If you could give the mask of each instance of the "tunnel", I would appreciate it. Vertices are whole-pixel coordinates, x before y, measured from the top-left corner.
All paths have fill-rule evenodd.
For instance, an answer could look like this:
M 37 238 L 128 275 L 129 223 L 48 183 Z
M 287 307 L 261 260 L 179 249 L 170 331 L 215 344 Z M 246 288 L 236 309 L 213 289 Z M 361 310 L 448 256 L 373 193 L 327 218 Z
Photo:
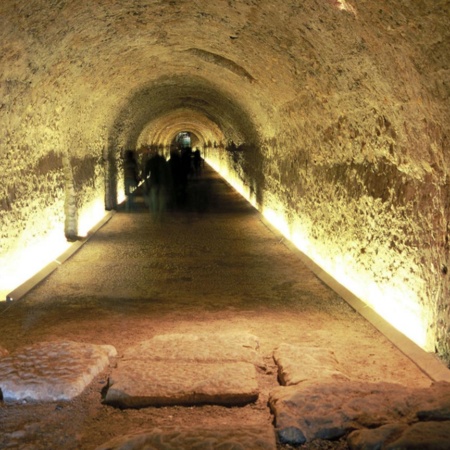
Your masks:
M 372 2 L 361 0 L 267 0 L 171 1 L 3 0 L 0 6 L 1 34 L 0 117 L 1 166 L 0 215 L 0 290 L 3 296 L 33 274 L 32 262 L 45 264 L 72 242 L 81 239 L 108 211 L 115 210 L 124 200 L 123 151 L 152 145 L 166 152 L 179 133 L 189 133 L 207 161 L 298 248 L 416 344 L 450 364 L 449 240 L 450 50 L 450 4 L 449 0 Z

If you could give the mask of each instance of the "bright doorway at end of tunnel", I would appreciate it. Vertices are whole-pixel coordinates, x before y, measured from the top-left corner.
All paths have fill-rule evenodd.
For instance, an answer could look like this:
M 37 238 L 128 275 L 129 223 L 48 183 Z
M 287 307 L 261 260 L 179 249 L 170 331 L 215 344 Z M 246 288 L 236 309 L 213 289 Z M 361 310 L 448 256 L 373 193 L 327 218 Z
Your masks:
M 192 147 L 192 142 L 191 135 L 189 132 L 181 132 L 176 136 L 175 140 L 178 145 L 182 148 Z

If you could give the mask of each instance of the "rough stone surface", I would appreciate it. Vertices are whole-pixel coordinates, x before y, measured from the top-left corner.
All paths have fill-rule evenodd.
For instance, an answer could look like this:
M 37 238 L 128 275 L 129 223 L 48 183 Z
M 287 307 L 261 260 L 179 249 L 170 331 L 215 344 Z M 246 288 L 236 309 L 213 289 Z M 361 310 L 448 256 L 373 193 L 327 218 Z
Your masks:
M 398 449 L 419 450 L 450 450 L 450 421 L 444 421 L 442 422 L 421 422 L 410 425 L 404 424 L 390 424 L 374 429 L 357 430 L 351 433 L 347 439 L 350 450 L 394 450 Z
M 142 360 L 129 360 L 120 362 L 117 368 L 113 370 L 110 380 L 110 384 L 105 398 L 105 402 L 112 405 L 122 407 L 136 407 L 178 405 L 213 404 L 228 405 L 242 405 L 256 400 L 258 396 L 258 386 L 255 367 L 248 363 L 194 363 Z
M 259 351 L 259 342 L 256 336 L 250 334 L 234 333 L 228 333 L 226 334 L 178 334 L 158 335 L 149 340 L 141 342 L 135 346 L 127 349 L 124 355 L 124 359 L 148 359 L 156 361 L 161 360 L 168 360 L 196 362 L 248 362 L 260 367 L 264 367 L 264 362 Z
M 266 226 L 254 209 L 206 166 L 204 175 L 212 200 L 208 211 L 200 215 L 194 210 L 168 212 L 163 222 L 155 221 L 141 203 L 136 211 L 128 214 L 120 210 L 86 244 L 47 279 L 32 290 L 20 301 L 5 305 L 0 314 L 0 343 L 12 353 L 34 342 L 65 340 L 113 344 L 119 353 L 118 363 L 129 348 L 156 335 L 180 333 L 188 335 L 226 333 L 251 333 L 257 336 L 267 370 L 257 370 L 259 393 L 258 400 L 241 407 L 227 407 L 216 405 L 128 409 L 115 408 L 101 403 L 101 393 L 112 371 L 111 367 L 101 374 L 76 398 L 68 402 L 0 403 L 0 448 L 44 450 L 54 449 L 90 450 L 116 437 L 154 428 L 175 427 L 182 430 L 194 426 L 206 429 L 239 428 L 250 425 L 263 429 L 274 422 L 268 404 L 269 393 L 278 385 L 277 368 L 272 358 L 273 350 L 285 342 L 300 345 L 316 346 L 331 349 L 351 377 L 371 381 L 390 381 L 414 387 L 430 385 L 430 379 L 378 331 L 313 274 L 291 248 Z M 301 450 L 346 450 L 345 440 L 307 443 Z M 279 449 L 292 450 L 291 445 L 279 445 Z
M 1 346 L 0 347 L 0 358 L 8 355 L 9 353 L 9 351 Z
M 450 361 L 449 259 L 449 208 L 450 64 L 450 8 L 448 0 L 408 1 L 305 0 L 177 1 L 170 2 L 141 0 L 83 2 L 47 0 L 1 0 L 0 13 L 1 70 L 0 81 L 0 225 L 0 266 L 24 270 L 14 257 L 27 255 L 27 249 L 54 231 L 63 238 L 64 232 L 74 236 L 84 222 L 98 216 L 91 213 L 94 206 L 114 208 L 123 196 L 122 150 L 151 144 L 166 149 L 179 131 L 190 131 L 205 154 L 232 182 L 237 182 L 261 209 L 278 215 L 284 229 L 291 231 L 309 256 L 396 323 L 405 332 Z
M 256 400 L 258 396 L 258 388 L 255 365 L 264 366 L 259 350 L 259 341 L 254 335 L 238 333 L 209 334 L 173 334 L 159 335 L 128 348 L 118 366 L 114 369 L 110 378 L 110 385 L 105 399 L 106 403 L 122 407 L 137 407 L 171 405 L 216 404 L 229 405 L 242 405 Z
M 241 428 L 223 429 L 219 428 L 214 430 L 190 428 L 189 429 L 165 430 L 156 429 L 148 432 L 135 435 L 129 435 L 111 441 L 97 448 L 96 450 L 138 450 L 147 449 L 170 450 L 193 450 L 197 449 L 208 450 L 277 450 L 275 435 L 272 428 L 268 426 L 265 428 Z
M 281 441 L 291 444 L 299 444 L 316 439 L 335 439 L 357 428 L 373 428 L 392 423 L 417 421 L 420 415 L 425 416 L 425 411 L 434 411 L 434 420 L 445 420 L 450 403 L 450 383 L 436 383 L 428 389 L 412 389 L 399 385 L 384 383 L 346 382 L 330 382 L 315 384 L 303 384 L 287 387 L 279 387 L 272 392 L 269 400 L 270 406 L 275 416 L 275 425 Z M 444 412 L 440 417 L 438 411 Z
M 296 346 L 288 344 L 281 344 L 274 352 L 274 359 L 278 367 L 278 375 L 281 384 L 287 386 L 309 381 L 314 382 L 329 380 L 348 380 L 348 378 L 342 371 L 342 369 L 336 357 L 332 351 L 328 349 L 308 346 Z
M 114 347 L 109 345 L 97 345 L 72 342 L 44 342 L 26 348 L 0 359 L 0 390 L 5 401 L 46 401 L 69 400 L 79 395 L 92 380 L 110 364 L 110 358 L 115 357 L 117 353 Z

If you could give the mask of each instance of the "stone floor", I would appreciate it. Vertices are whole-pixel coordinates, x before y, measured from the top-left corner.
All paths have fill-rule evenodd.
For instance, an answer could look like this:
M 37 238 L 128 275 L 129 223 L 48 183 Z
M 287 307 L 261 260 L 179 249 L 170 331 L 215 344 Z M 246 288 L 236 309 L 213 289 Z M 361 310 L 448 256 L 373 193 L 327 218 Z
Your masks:
M 21 300 L 2 305 L 0 319 L 0 388 L 20 391 L 20 397 L 8 394 L 0 404 L 0 448 L 67 449 L 126 448 L 282 448 L 324 449 L 389 448 L 389 443 L 401 438 L 403 448 L 450 448 L 447 444 L 450 404 L 447 384 L 434 385 L 422 371 L 305 266 L 297 253 L 266 225 L 261 216 L 208 167 L 201 179 L 190 181 L 188 203 L 184 208 L 169 210 L 159 218 L 149 212 L 140 196 L 132 212 L 121 209 L 71 258 Z M 60 372 L 79 386 L 78 372 L 86 383 L 74 396 L 36 397 L 20 389 L 21 373 L 26 373 L 28 382 L 34 369 L 43 373 L 41 381 L 58 379 Z M 418 433 L 435 436 L 434 443 L 421 442 L 422 447 L 412 447 Z M 24 355 L 37 355 L 30 366 L 23 370 Z M 416 392 L 426 404 L 408 401 Z M 73 362 L 69 353 L 59 354 L 57 348 L 73 351 Z M 179 388 L 157 395 L 176 383 Z M 109 364 L 101 356 L 107 351 Z M 53 349 L 44 356 L 42 348 Z

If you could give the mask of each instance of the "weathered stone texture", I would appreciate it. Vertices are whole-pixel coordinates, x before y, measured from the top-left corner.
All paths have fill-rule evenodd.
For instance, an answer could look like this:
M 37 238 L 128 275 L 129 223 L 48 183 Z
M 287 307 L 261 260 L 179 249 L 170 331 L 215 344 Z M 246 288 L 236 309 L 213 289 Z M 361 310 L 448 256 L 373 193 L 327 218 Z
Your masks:
M 103 371 L 109 364 L 111 358 L 115 357 L 117 353 L 114 347 L 107 345 L 94 345 L 67 341 L 68 342 L 52 342 L 36 344 L 6 356 L 0 358 L 0 391 L 5 401 L 47 401 L 70 400 L 80 394 L 96 375 Z
M 128 349 L 111 375 L 105 402 L 115 406 L 133 408 L 152 406 L 209 404 L 232 405 L 241 405 L 255 401 L 259 395 L 256 366 L 265 367 L 258 350 L 259 346 L 258 338 L 250 334 L 226 334 L 176 334 L 158 335 L 147 341 L 143 341 Z
M 160 450 L 192 450 L 201 448 L 211 450 L 219 449 L 238 450 L 245 450 L 249 449 L 260 450 L 273 450 L 277 449 L 275 435 L 270 427 L 229 429 L 196 429 L 193 427 L 187 430 L 174 430 L 170 429 L 166 430 L 157 429 L 144 433 L 120 437 L 109 442 L 97 448 L 97 450 L 117 450 L 121 449 L 138 450 L 145 448 L 157 448 Z
M 140 342 L 134 346 L 128 349 L 124 355 L 125 360 L 147 359 L 155 361 L 159 361 L 164 360 L 169 361 L 200 362 L 246 362 L 261 367 L 265 366 L 262 356 L 259 352 L 259 342 L 257 337 L 251 334 L 237 333 L 226 333 L 222 334 L 176 334 L 158 335 L 147 341 Z
M 404 310 L 419 324 L 426 347 L 450 359 L 448 260 L 448 153 L 450 130 L 449 5 L 447 0 L 428 2 L 386 2 L 285 1 L 151 2 L 143 0 L 112 3 L 107 0 L 77 2 L 2 0 L 1 8 L 0 140 L 2 144 L 0 163 L 0 213 L 2 249 L 4 253 L 14 246 L 16 231 L 25 229 L 28 222 L 41 222 L 42 203 L 47 204 L 46 215 L 61 226 L 64 221 L 67 234 L 76 233 L 77 220 L 96 200 L 104 201 L 106 187 L 107 207 L 113 207 L 123 190 L 118 170 L 122 150 L 144 144 L 167 146 L 179 131 L 193 132 L 210 160 L 245 186 L 259 207 L 278 211 L 306 243 L 304 249 L 337 277 L 345 266 L 344 277 L 363 296 L 368 285 L 377 287 L 392 309 Z M 25 176 L 27 163 L 65 154 L 70 161 L 82 164 L 65 168 L 73 173 L 61 188 L 61 173 L 52 171 L 49 179 Z M 63 205 L 64 198 L 79 210 L 68 214 Z
M 255 367 L 248 363 L 193 363 L 144 360 L 120 361 L 117 368 L 113 370 L 105 400 L 107 404 L 124 408 L 139 408 L 153 406 L 214 404 L 230 406 L 242 405 L 255 401 L 258 397 L 258 386 Z
M 423 434 L 423 442 L 433 443 L 433 428 L 437 431 L 436 443 L 443 442 L 442 436 L 448 435 L 450 396 L 450 384 L 444 382 L 436 383 L 429 388 L 417 389 L 407 388 L 401 385 L 389 383 L 370 383 L 353 381 L 349 382 L 335 382 L 309 383 L 277 388 L 270 394 L 269 404 L 275 415 L 275 425 L 281 442 L 295 445 L 316 439 L 336 439 L 356 429 L 374 429 L 386 426 L 375 432 L 362 431 L 351 438 L 356 448 L 367 449 L 381 448 L 369 443 L 388 441 L 400 430 L 405 441 L 414 442 L 412 437 L 421 429 L 425 430 L 428 425 L 430 430 Z M 442 421 L 443 427 L 434 427 L 429 421 Z M 424 421 L 409 428 L 408 426 L 419 421 Z M 409 448 L 411 447 L 395 447 L 391 448 Z
M 311 382 L 315 383 L 319 382 L 335 380 L 348 380 L 333 352 L 327 349 L 314 347 L 299 346 L 295 346 L 288 344 L 281 344 L 274 352 L 274 359 L 278 367 L 278 377 L 281 384 L 287 386 L 294 385 L 305 382 Z
M 358 430 L 350 434 L 348 441 L 350 450 L 372 450 L 381 449 L 392 450 L 397 449 L 420 450 L 448 450 L 450 447 L 450 421 L 442 422 L 421 422 L 410 425 L 402 423 L 386 425 L 375 429 Z

